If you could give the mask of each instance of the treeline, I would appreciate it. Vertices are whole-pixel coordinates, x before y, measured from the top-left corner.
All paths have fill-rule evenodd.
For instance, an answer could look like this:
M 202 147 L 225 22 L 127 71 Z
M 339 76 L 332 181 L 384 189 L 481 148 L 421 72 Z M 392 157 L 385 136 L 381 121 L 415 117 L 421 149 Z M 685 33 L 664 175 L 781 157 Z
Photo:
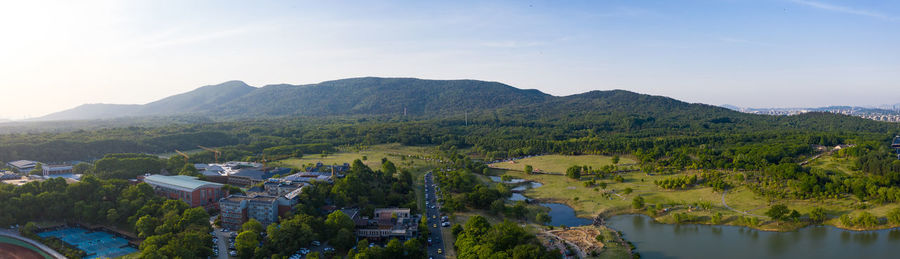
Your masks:
M 179 200 L 168 200 L 155 196 L 151 186 L 144 184 L 133 185 L 123 180 L 101 180 L 91 176 L 85 176 L 79 183 L 67 184 L 63 178 L 54 178 L 41 182 L 30 182 L 21 186 L 0 184 L 0 222 L 0 226 L 7 226 L 15 224 L 24 224 L 28 221 L 39 221 L 76 222 L 114 226 L 133 231 L 146 238 L 141 246 L 145 258 L 197 258 L 212 255 L 209 216 L 203 208 L 189 208 L 187 204 Z
M 492 226 L 484 217 L 476 215 L 469 218 L 462 229 L 454 232 L 456 239 L 454 244 L 459 258 L 559 258 L 561 253 L 557 250 L 549 250 L 539 243 L 535 235 L 530 233 L 515 223 L 507 220 Z

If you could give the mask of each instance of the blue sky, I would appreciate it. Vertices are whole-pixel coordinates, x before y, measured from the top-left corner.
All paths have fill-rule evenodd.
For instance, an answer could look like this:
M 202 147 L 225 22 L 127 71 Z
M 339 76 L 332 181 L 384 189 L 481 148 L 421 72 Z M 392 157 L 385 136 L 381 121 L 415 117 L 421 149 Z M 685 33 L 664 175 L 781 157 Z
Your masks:
M 521 88 L 538 89 L 554 95 L 567 95 L 593 90 L 623 89 L 643 93 L 669 96 L 683 101 L 758 107 L 785 107 L 842 105 L 900 104 L 900 1 L 866 1 L 734 0 L 730 1 L 224 1 L 29 1 L 0 3 L 0 29 L 6 36 L 0 43 L 0 88 L 5 96 L 0 118 L 34 117 L 86 103 L 144 103 L 202 86 L 237 79 L 256 86 L 281 83 L 302 84 L 357 76 L 414 77 L 436 79 L 474 79 L 503 82 Z

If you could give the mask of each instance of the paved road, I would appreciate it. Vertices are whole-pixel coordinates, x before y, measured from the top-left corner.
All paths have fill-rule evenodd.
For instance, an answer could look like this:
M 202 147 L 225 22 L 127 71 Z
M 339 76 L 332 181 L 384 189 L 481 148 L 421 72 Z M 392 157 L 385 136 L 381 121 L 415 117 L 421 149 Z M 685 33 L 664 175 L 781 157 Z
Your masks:
M 437 202 L 435 187 L 436 186 L 434 182 L 432 173 L 430 172 L 425 174 L 425 191 L 427 199 L 426 200 L 426 216 L 428 220 L 428 227 L 431 232 L 430 235 L 432 242 L 428 247 L 427 251 L 429 258 L 443 259 L 446 252 L 446 245 L 442 238 L 443 227 L 441 227 L 441 216 L 439 210 L 440 208 Z M 438 254 L 437 249 L 442 249 L 444 253 Z M 436 223 L 437 228 L 433 227 Z

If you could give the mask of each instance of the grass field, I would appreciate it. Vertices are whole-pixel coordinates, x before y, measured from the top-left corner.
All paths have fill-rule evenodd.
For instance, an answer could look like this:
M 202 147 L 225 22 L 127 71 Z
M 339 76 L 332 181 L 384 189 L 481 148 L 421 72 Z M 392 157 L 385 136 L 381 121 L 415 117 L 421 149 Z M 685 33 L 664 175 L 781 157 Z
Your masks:
M 853 175 L 856 171 L 851 169 L 852 164 L 855 163 L 851 160 L 846 158 L 840 158 L 829 155 L 820 157 L 813 161 L 808 164 L 809 167 L 822 169 L 828 171 L 836 172 L 840 172 L 849 175 Z
M 434 147 L 420 147 L 404 146 L 400 144 L 383 144 L 379 145 L 370 146 L 357 150 L 353 150 L 345 148 L 336 153 L 328 155 L 324 157 L 320 155 L 307 155 L 301 158 L 291 158 L 270 163 L 273 165 L 294 168 L 300 170 L 304 169 L 306 165 L 321 162 L 325 164 L 336 164 L 351 163 L 357 159 L 362 160 L 365 155 L 366 159 L 362 161 L 374 170 L 381 169 L 381 159 L 386 158 L 394 163 L 397 167 L 410 168 L 424 167 L 437 165 L 429 159 L 435 151 Z
M 806 214 L 816 207 L 823 207 L 831 219 L 825 223 L 841 227 L 837 219 L 840 215 L 847 214 L 856 215 L 863 211 L 867 211 L 878 217 L 884 217 L 889 210 L 900 207 L 900 204 L 870 205 L 864 210 L 855 209 L 862 203 L 854 197 L 848 196 L 837 199 L 780 200 L 771 203 L 765 198 L 756 194 L 746 187 L 738 186 L 728 191 L 724 198 L 728 206 L 739 212 L 726 208 L 722 203 L 724 193 L 713 191 L 711 187 L 696 186 L 686 190 L 668 190 L 657 187 L 653 181 L 673 177 L 677 175 L 649 175 L 639 172 L 621 173 L 625 181 L 620 183 L 609 179 L 599 180 L 607 185 L 606 188 L 592 187 L 585 187 L 583 180 L 576 180 L 565 176 L 541 174 L 527 175 L 517 167 L 525 165 L 524 161 L 513 165 L 503 163 L 508 170 L 496 169 L 494 174 L 511 176 L 541 182 L 544 186 L 526 191 L 524 195 L 536 199 L 563 203 L 573 207 L 579 217 L 590 218 L 600 214 L 613 215 L 625 213 L 648 213 L 644 210 L 638 211 L 631 209 L 632 199 L 640 194 L 648 205 L 665 204 L 670 211 L 653 216 L 660 222 L 674 223 L 673 213 L 688 213 L 706 220 L 719 211 L 724 215 L 721 224 L 736 224 L 739 216 L 750 216 L 759 218 L 762 224 L 758 228 L 766 230 L 790 230 L 803 224 L 788 224 L 772 222 L 764 215 L 771 205 L 784 204 L 802 214 Z M 586 160 L 603 161 L 602 159 L 587 159 L 582 156 L 553 156 L 548 158 L 532 157 L 531 162 L 540 162 L 548 168 L 565 168 L 573 164 L 583 164 Z M 813 161 L 823 166 L 847 170 L 845 161 L 835 161 L 830 157 L 823 157 L 823 161 Z M 713 206 L 708 210 L 698 210 L 688 206 L 699 202 L 706 202 Z M 678 175 L 698 173 L 697 171 L 685 171 Z M 634 190 L 629 195 L 622 192 L 627 188 Z M 877 228 L 896 227 L 891 225 L 881 225 Z M 735 172 L 723 172 L 727 174 L 735 174 Z M 495 168 L 502 167 L 496 164 Z
M 586 165 L 595 168 L 599 168 L 603 166 L 612 164 L 612 156 L 590 155 L 571 156 L 559 155 L 543 155 L 516 160 L 513 162 L 503 162 L 491 164 L 492 167 L 496 168 L 523 171 L 525 165 L 532 165 L 535 171 L 540 170 L 545 172 L 560 173 L 565 173 L 566 169 L 573 165 Z M 618 164 L 631 164 L 635 163 L 634 159 L 628 156 L 621 156 Z

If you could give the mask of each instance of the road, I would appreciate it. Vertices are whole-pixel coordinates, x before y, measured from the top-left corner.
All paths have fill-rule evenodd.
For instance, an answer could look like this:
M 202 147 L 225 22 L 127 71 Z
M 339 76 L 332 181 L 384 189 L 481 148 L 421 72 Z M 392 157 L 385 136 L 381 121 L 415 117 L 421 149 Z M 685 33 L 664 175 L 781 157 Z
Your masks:
M 215 235 L 214 235 L 218 240 L 217 244 L 219 252 L 218 256 L 215 258 L 222 259 L 226 259 L 233 258 L 228 255 L 229 251 L 229 246 L 228 245 L 231 232 L 221 232 L 222 229 L 214 227 L 214 231 Z M 214 221 L 216 216 L 211 216 L 210 220 L 212 226 Z
M 442 235 L 443 227 L 441 227 L 441 221 L 440 208 L 437 202 L 434 179 L 433 178 L 433 173 L 429 172 L 425 174 L 426 210 L 426 216 L 428 220 L 428 227 L 430 231 L 430 238 L 433 242 L 428 247 L 427 251 L 429 258 L 443 259 L 446 252 L 445 244 L 442 239 Z M 442 249 L 444 253 L 438 254 L 438 249 Z M 433 227 L 436 223 L 437 228 Z

